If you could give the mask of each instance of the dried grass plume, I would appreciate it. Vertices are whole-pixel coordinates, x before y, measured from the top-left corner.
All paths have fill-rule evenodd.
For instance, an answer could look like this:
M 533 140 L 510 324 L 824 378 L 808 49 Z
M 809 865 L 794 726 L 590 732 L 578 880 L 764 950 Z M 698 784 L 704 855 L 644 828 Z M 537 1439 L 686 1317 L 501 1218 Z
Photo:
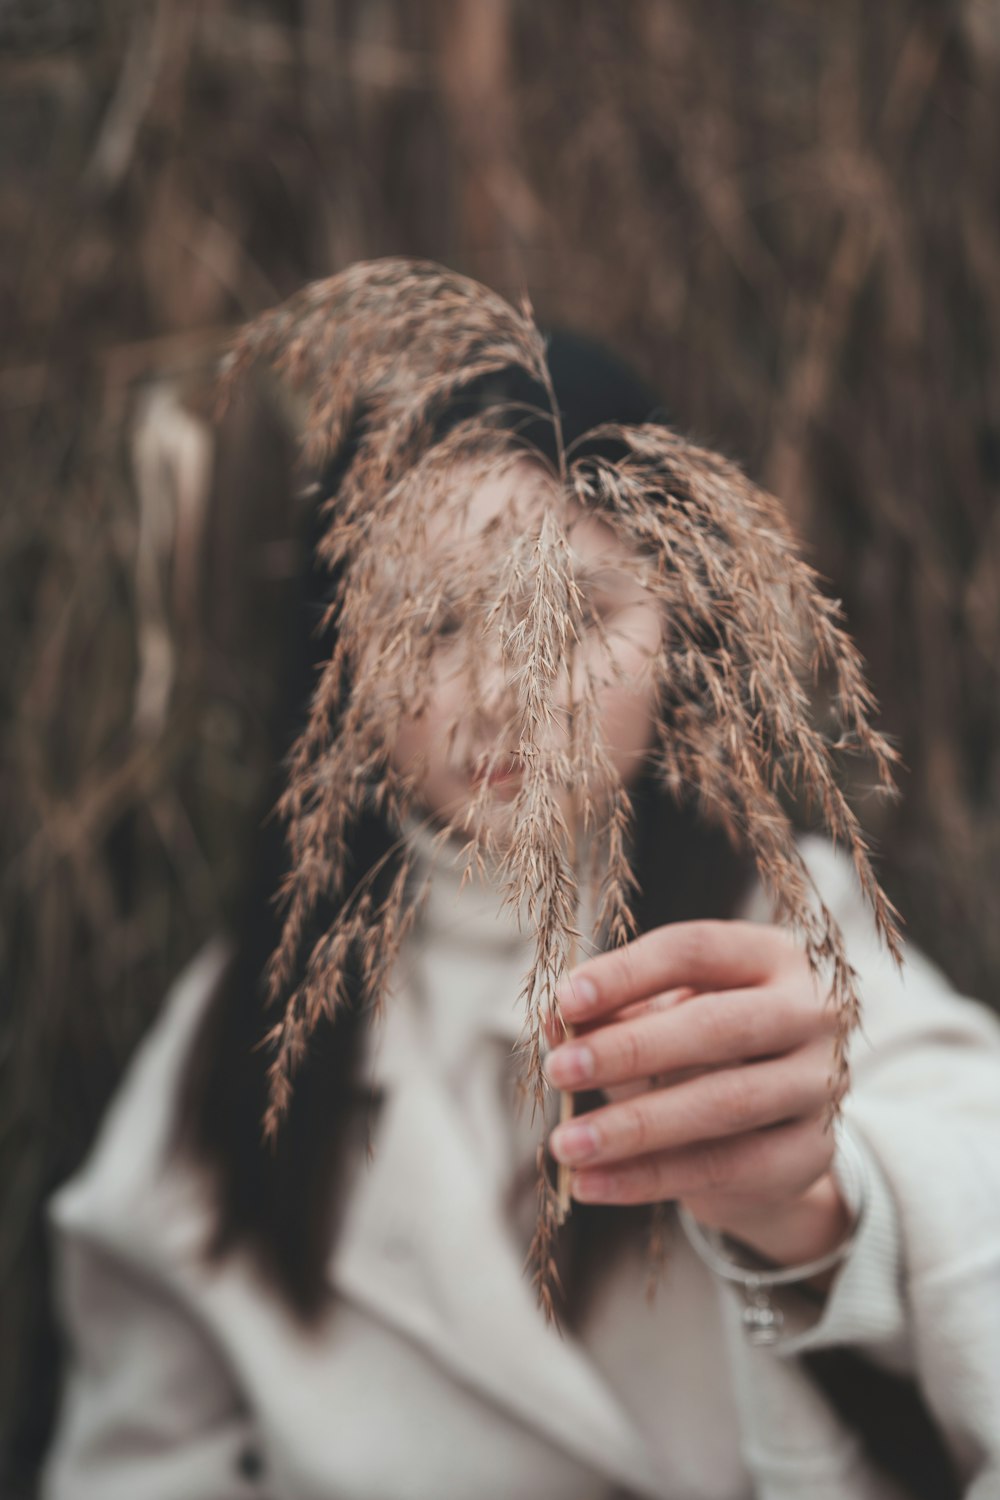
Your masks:
M 420 767 L 396 771 L 388 753 L 401 722 L 425 704 L 437 649 L 447 632 L 467 680 L 467 719 L 486 718 L 478 670 L 487 652 L 502 660 L 509 700 L 496 756 L 515 750 L 523 770 L 505 838 L 498 842 L 488 815 L 489 777 L 440 834 L 463 838 L 470 869 L 493 861 L 508 899 L 526 916 L 534 937 L 534 962 L 525 980 L 525 1077 L 536 1100 L 543 1096 L 542 1047 L 557 983 L 573 957 L 589 863 L 597 875 L 593 939 L 619 945 L 631 936 L 630 799 L 606 751 L 592 674 L 573 672 L 579 642 L 605 626 L 578 574 L 571 542 L 571 517 L 595 510 L 626 543 L 642 588 L 657 602 L 663 624 L 659 651 L 650 662 L 656 709 L 654 771 L 667 794 L 691 796 L 750 851 L 780 919 L 802 939 L 811 965 L 827 985 L 840 1022 L 830 1110 L 846 1074 L 848 1037 L 859 1019 L 859 996 L 837 924 L 810 884 L 783 799 L 803 797 L 850 854 L 880 935 L 898 957 L 897 918 L 874 876 L 862 830 L 839 785 L 835 752 L 865 756 L 881 788 L 889 790 L 896 754 L 870 724 L 874 706 L 857 652 L 794 543 L 780 505 L 728 462 L 659 425 L 600 428 L 601 447 L 563 444 L 541 335 L 527 306 L 517 309 L 486 288 L 433 264 L 393 259 L 362 263 L 307 289 L 242 330 L 225 364 L 224 391 L 260 361 L 283 376 L 304 401 L 304 460 L 315 472 L 352 436 L 357 445 L 335 494 L 325 502 L 321 555 L 331 572 L 336 647 L 318 678 L 307 725 L 291 755 L 279 811 L 287 831 L 288 873 L 281 893 L 284 931 L 266 976 L 274 1020 L 266 1133 L 278 1131 L 313 1024 L 338 1009 L 353 975 L 376 1010 L 419 906 L 404 829 L 419 813 Z M 515 368 L 535 383 L 553 444 L 530 459 L 545 476 L 546 503 L 529 529 L 501 516 L 476 554 L 427 539 L 454 496 L 453 474 L 484 478 L 526 462 L 519 414 L 483 406 L 440 431 L 440 415 L 468 383 Z M 348 866 L 352 827 L 374 809 L 396 830 L 402 855 L 387 891 L 373 877 L 352 886 Z M 555 1276 L 552 1242 L 564 1207 L 557 1187 L 540 1164 L 540 1213 L 532 1255 L 541 1301 L 551 1311 Z M 309 937 L 316 901 L 344 896 L 333 928 Z M 821 676 L 830 686 L 822 719 L 813 713 L 810 687 Z M 458 748 L 468 725 L 455 722 L 448 738 Z M 565 682 L 574 684 L 566 727 Z

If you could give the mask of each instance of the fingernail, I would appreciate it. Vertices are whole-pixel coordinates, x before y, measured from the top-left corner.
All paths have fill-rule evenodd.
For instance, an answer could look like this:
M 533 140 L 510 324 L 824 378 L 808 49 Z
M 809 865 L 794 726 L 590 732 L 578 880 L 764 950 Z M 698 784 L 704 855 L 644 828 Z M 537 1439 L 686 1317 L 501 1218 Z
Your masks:
M 575 977 L 571 975 L 561 982 L 557 992 L 558 1001 L 561 1009 L 565 1014 L 578 1016 L 590 1009 L 596 1004 L 598 997 L 597 989 L 593 981 L 585 977 Z
M 571 1043 L 557 1048 L 550 1054 L 545 1063 L 545 1071 L 548 1078 L 557 1088 L 586 1081 L 593 1077 L 595 1070 L 595 1057 L 589 1046 L 577 1043 Z
M 585 1160 L 594 1155 L 598 1148 L 598 1141 L 595 1133 L 591 1127 L 582 1123 L 572 1123 L 558 1128 L 552 1137 L 551 1146 L 554 1155 L 561 1161 L 570 1162 Z

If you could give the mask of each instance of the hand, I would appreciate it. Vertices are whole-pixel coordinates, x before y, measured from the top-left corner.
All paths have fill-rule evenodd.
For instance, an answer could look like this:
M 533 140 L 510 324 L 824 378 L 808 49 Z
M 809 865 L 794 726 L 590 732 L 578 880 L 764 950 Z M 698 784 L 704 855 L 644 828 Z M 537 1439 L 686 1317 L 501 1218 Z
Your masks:
M 549 1053 L 545 1072 L 552 1083 L 565 1091 L 627 1089 L 630 1094 L 560 1126 L 549 1143 L 556 1159 L 573 1167 L 572 1192 L 579 1201 L 624 1204 L 680 1200 L 701 1223 L 723 1230 L 770 1258 L 787 1263 L 817 1258 L 840 1242 L 850 1230 L 850 1215 L 831 1171 L 835 1144 L 827 1122 L 833 1091 L 835 1016 L 803 953 L 782 929 L 737 921 L 697 921 L 664 926 L 578 967 L 559 989 L 562 1018 L 577 1034 Z

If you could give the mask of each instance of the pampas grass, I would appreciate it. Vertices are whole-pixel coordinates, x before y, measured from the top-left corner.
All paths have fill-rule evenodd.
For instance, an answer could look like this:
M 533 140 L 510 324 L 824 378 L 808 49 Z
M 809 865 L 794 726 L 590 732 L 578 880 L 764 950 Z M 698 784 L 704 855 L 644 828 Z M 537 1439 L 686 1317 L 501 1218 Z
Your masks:
M 654 770 L 668 794 L 691 796 L 751 852 L 781 921 L 797 933 L 838 1014 L 836 1069 L 830 1080 L 831 1117 L 846 1074 L 848 1037 L 859 1019 L 859 996 L 837 923 L 810 885 L 784 804 L 787 795 L 804 797 L 851 856 L 880 935 L 898 956 L 895 914 L 872 871 L 866 842 L 836 777 L 835 753 L 864 755 L 880 788 L 889 789 L 896 754 L 870 724 L 874 706 L 857 653 L 811 569 L 800 559 L 779 504 L 729 463 L 662 426 L 604 427 L 587 436 L 616 444 L 617 460 L 563 444 L 540 333 L 527 306 L 516 308 L 482 286 L 429 263 L 387 259 L 359 264 L 254 320 L 237 338 L 224 368 L 225 392 L 261 361 L 276 370 L 302 398 L 304 461 L 317 469 L 359 430 L 358 446 L 335 495 L 324 503 L 325 530 L 318 548 L 336 583 L 325 623 L 336 625 L 336 648 L 317 681 L 308 723 L 291 755 L 279 813 L 287 830 L 288 872 L 280 893 L 284 929 L 266 976 L 275 1014 L 265 1135 L 278 1132 L 312 1027 L 342 1003 L 348 970 L 360 972 L 365 999 L 377 1010 L 418 910 L 403 828 L 418 815 L 421 766 L 395 769 L 389 752 L 403 721 L 424 709 L 443 640 L 467 688 L 462 719 L 447 726 L 448 747 L 460 761 L 470 742 L 469 725 L 488 718 L 481 685 L 486 661 L 500 661 L 504 686 L 503 724 L 490 757 L 516 754 L 522 773 L 504 839 L 491 821 L 489 776 L 440 831 L 464 841 L 469 870 L 494 865 L 508 900 L 530 925 L 536 948 L 523 988 L 525 1082 L 536 1104 L 542 1103 L 544 1030 L 556 1015 L 555 987 L 576 956 L 583 889 L 582 848 L 597 884 L 594 940 L 619 945 L 631 936 L 630 800 L 604 745 L 594 672 L 576 670 L 583 636 L 606 629 L 578 574 L 570 536 L 573 516 L 597 513 L 628 546 L 635 576 L 663 619 L 660 647 L 647 665 L 655 703 Z M 556 458 L 526 449 L 519 414 L 486 407 L 435 440 L 435 423 L 447 403 L 469 381 L 514 367 L 537 383 Z M 352 825 L 374 808 L 398 831 L 403 857 L 389 892 L 376 902 L 372 878 L 352 891 L 334 927 L 308 942 L 309 918 L 320 896 L 345 892 Z M 527 457 L 540 502 L 526 531 L 520 512 L 498 516 L 473 550 L 461 544 L 462 496 L 503 471 L 522 480 Z M 539 1156 L 539 1220 L 531 1253 L 540 1301 L 551 1312 L 555 1285 L 554 1239 L 568 1201 Z M 821 674 L 831 684 L 822 729 L 812 711 L 810 690 Z

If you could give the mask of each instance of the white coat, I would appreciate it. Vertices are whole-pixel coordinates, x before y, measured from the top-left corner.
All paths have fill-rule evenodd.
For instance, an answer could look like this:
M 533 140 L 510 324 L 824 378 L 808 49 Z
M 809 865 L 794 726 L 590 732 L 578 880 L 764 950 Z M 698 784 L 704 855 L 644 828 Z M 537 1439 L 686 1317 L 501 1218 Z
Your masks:
M 610 1266 L 578 1338 L 562 1337 L 543 1323 L 521 1269 L 528 1226 L 533 1132 L 514 1119 L 511 1053 L 525 941 L 491 903 L 436 876 L 430 904 L 369 1064 L 383 1092 L 372 1165 L 358 1168 L 344 1231 L 329 1264 L 335 1303 L 317 1327 L 298 1326 L 245 1254 L 209 1268 L 199 1255 L 210 1210 L 199 1177 L 166 1156 L 179 1068 L 226 948 L 216 943 L 182 976 L 126 1076 L 87 1164 L 52 1201 L 58 1296 L 70 1349 L 63 1404 L 42 1488 L 45 1500 L 507 1500 L 600 1500 L 627 1495 L 687 1500 L 894 1500 L 902 1491 L 868 1460 L 798 1358 L 806 1350 L 844 1346 L 915 1381 L 946 1442 L 969 1500 L 1000 1498 L 1000 1025 L 981 1005 L 958 998 L 931 964 L 911 953 L 902 982 L 877 945 L 847 862 L 819 840 L 802 841 L 815 882 L 841 924 L 862 985 L 866 1031 L 856 1039 L 845 1125 L 862 1156 L 867 1203 L 854 1245 L 821 1306 L 791 1292 L 777 1295 L 788 1321 L 776 1347 L 750 1347 L 740 1327 L 741 1294 L 715 1279 L 679 1233 L 652 1307 L 641 1257 Z M 767 921 L 767 905 L 757 889 L 742 914 Z M 857 1193 L 839 1159 L 845 1191 Z

